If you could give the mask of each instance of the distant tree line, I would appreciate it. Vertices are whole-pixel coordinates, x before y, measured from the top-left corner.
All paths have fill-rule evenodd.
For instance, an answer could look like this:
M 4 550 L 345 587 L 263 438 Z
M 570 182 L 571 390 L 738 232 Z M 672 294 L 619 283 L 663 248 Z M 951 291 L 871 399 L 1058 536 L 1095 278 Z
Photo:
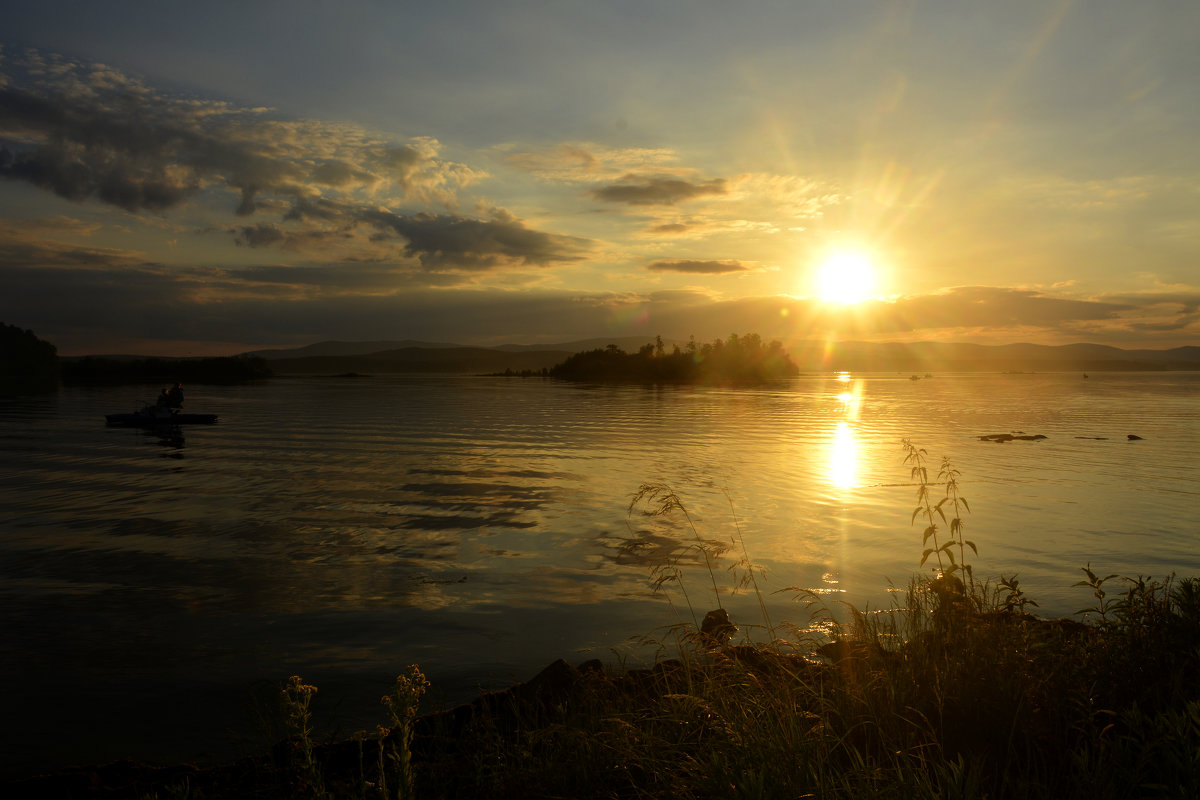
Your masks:
M 486 374 L 487 377 L 550 377 L 550 367 L 544 367 L 540 369 L 530 369 L 514 370 L 510 368 L 506 368 L 503 372 L 491 373 Z
M 33 332 L 0 322 L 0 379 L 7 391 L 34 391 L 52 388 L 58 385 L 60 365 L 56 347 L 51 343 L 38 339 Z
M 579 381 L 726 385 L 752 385 L 797 375 L 799 370 L 777 340 L 765 345 L 758 333 L 741 336 L 734 334 L 729 339 L 698 345 L 693 337 L 683 349 L 675 345 L 667 352 L 661 337 L 656 337 L 656 343 L 645 345 L 635 353 L 626 353 L 615 345 L 575 354 L 549 370 L 550 377 Z
M 228 384 L 245 382 L 269 377 L 273 374 L 266 360 L 260 357 L 244 356 L 186 359 L 150 358 L 123 359 L 90 357 L 76 358 L 60 358 L 54 345 L 37 337 L 33 332 L 0 322 L 0 394 L 51 391 L 60 384 L 96 384 L 175 383 Z

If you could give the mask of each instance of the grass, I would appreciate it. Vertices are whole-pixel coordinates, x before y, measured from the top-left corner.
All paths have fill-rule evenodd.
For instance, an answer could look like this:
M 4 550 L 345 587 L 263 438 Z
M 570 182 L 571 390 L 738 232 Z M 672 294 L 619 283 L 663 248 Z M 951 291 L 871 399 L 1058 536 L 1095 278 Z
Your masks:
M 289 737 L 271 757 L 218 771 L 169 776 L 172 782 L 130 796 L 144 797 L 469 798 L 1048 798 L 1195 798 L 1200 790 L 1200 579 L 1101 576 L 1089 566 L 1082 568 L 1080 621 L 1037 619 L 1016 575 L 978 581 L 968 559 L 977 547 L 964 537 L 966 504 L 950 463 L 930 482 L 923 451 L 905 444 L 917 491 L 925 560 L 942 567 L 934 576 L 913 578 L 884 613 L 851 612 L 840 624 L 813 593 L 797 593 L 816 624 L 797 627 L 770 623 L 758 578 L 736 525 L 729 538 L 702 536 L 679 496 L 661 484 L 644 484 L 632 499 L 631 516 L 675 520 L 681 533 L 673 548 L 661 549 L 650 582 L 667 596 L 677 617 L 654 669 L 609 670 L 597 661 L 574 667 L 558 661 L 535 679 L 457 709 L 418 716 L 418 705 L 428 683 L 414 664 L 383 699 L 389 724 L 348 742 L 311 742 L 313 688 L 294 676 L 281 693 Z M 723 567 L 737 572 L 735 583 L 759 596 L 762 620 L 727 623 L 715 574 Z M 645 550 L 647 539 L 634 530 L 629 547 Z M 687 585 L 698 574 L 700 589 Z

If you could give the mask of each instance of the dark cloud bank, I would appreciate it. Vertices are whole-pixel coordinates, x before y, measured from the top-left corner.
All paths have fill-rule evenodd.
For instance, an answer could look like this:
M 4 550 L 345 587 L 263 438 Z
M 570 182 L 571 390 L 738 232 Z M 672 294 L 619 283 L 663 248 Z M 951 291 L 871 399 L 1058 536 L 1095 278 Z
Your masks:
M 230 204 L 234 216 L 249 217 L 267 210 L 280 213 L 277 221 L 236 224 L 226 228 L 242 246 L 302 249 L 359 237 L 377 248 L 393 240 L 395 257 L 412 259 L 426 270 L 478 270 L 506 266 L 544 266 L 578 260 L 589 246 L 585 240 L 532 230 L 503 209 L 492 209 L 483 219 L 454 213 L 398 212 L 365 202 L 370 190 L 386 187 L 418 202 L 452 201 L 448 190 L 470 179 L 470 169 L 438 159 L 433 145 L 405 146 L 373 140 L 361 131 L 273 118 L 260 110 L 235 109 L 222 103 L 163 96 L 109 70 L 31 55 L 23 73 L 0 76 L 0 178 L 27 183 L 72 201 L 96 200 L 135 213 L 168 211 L 206 193 L 225 192 L 235 199 Z
M 648 270 L 658 272 L 675 272 L 687 274 L 725 274 L 746 271 L 747 267 L 736 261 L 692 260 L 672 260 L 657 260 L 647 265 Z
M 706 195 L 723 195 L 727 192 L 724 179 L 718 179 L 697 183 L 669 176 L 645 176 L 627 175 L 618 182 L 597 188 L 592 191 L 593 196 L 602 201 L 635 205 L 672 205 Z
M 462 288 L 431 289 L 389 263 L 300 267 L 275 266 L 179 268 L 144 261 L 129 253 L 63 246 L 49 250 L 0 233 L 0 284 L 7 290 L 0 302 L 0 319 L 35 331 L 68 354 L 104 351 L 103 338 L 218 342 L 214 350 L 232 353 L 264 346 L 297 346 L 323 340 L 419 340 L 482 344 L 558 342 L 605 336 L 660 335 L 672 339 L 709 339 L 750 332 L 785 341 L 890 338 L 913 341 L 954 332 L 957 340 L 972 340 L 971 332 L 1012 333 L 1027 341 L 1032 331 L 1043 341 L 1090 341 L 1159 347 L 1162 330 L 1178 334 L 1196 326 L 1197 295 L 1147 295 L 1104 300 L 1065 300 L 1028 291 L 967 287 L 939 294 L 840 308 L 805 299 L 768 297 L 721 301 L 699 292 L 621 293 L 486 292 Z

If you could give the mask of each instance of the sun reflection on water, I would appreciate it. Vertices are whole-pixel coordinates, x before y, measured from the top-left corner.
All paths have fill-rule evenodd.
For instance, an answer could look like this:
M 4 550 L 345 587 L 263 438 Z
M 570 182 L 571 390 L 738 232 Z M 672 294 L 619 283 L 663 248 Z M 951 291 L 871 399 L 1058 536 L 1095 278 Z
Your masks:
M 863 384 L 862 380 L 854 380 L 848 374 L 844 373 L 836 378 L 841 385 L 836 398 L 841 404 L 842 419 L 849 421 L 854 421 L 858 419 L 861 411 Z
M 832 484 L 843 489 L 853 488 L 855 484 L 857 467 L 857 445 L 853 429 L 848 422 L 839 420 L 831 445 L 829 478 Z
M 849 489 L 855 487 L 857 474 L 858 450 L 854 429 L 851 423 L 858 420 L 861 410 L 863 385 L 863 381 L 853 379 L 849 373 L 840 373 L 837 378 L 840 390 L 836 396 L 841 406 L 841 413 L 829 446 L 829 480 L 832 485 L 841 489 Z

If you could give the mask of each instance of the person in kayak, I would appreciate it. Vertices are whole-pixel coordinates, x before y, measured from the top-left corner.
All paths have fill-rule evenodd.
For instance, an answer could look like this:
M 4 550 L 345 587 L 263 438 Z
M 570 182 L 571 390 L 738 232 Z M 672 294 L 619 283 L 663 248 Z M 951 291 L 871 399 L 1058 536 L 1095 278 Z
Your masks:
M 167 400 L 166 404 L 168 408 L 175 409 L 181 409 L 184 399 L 183 395 L 182 384 L 178 382 L 168 392 L 164 390 Z

